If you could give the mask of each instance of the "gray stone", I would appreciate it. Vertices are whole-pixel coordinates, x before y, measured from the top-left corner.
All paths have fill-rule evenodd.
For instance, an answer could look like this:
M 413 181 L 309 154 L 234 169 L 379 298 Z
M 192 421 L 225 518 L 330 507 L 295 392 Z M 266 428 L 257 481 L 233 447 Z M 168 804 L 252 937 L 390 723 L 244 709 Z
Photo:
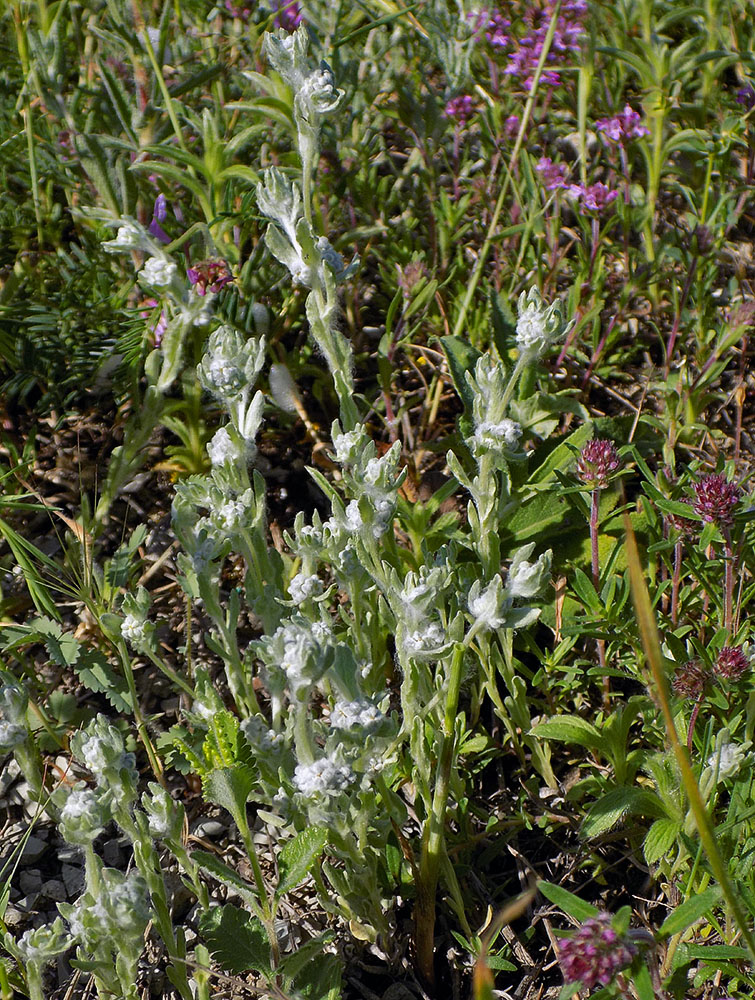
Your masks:
M 221 836 L 226 832 L 226 825 L 215 819 L 204 819 L 199 822 L 193 830 L 193 834 L 198 837 L 205 839 Z
M 5 925 L 10 928 L 21 925 L 26 920 L 26 914 L 22 913 L 18 908 L 12 905 L 6 906 L 6 908 L 3 918 Z
M 32 864 L 38 860 L 45 852 L 48 848 L 48 844 L 41 836 L 31 835 L 28 839 L 23 849 L 22 858 L 22 862 L 26 865 Z
M 42 878 L 41 873 L 37 870 L 22 871 L 18 878 L 18 884 L 21 890 L 24 895 L 40 891 L 42 887 Z
M 14 757 L 9 757 L 0 774 L 0 796 L 5 796 L 9 788 L 17 779 L 21 773 L 20 767 Z
M 84 887 L 84 874 L 81 868 L 67 864 L 63 864 L 61 870 L 61 876 L 64 883 L 68 898 L 75 898 L 80 894 Z
M 81 848 L 73 846 L 67 845 L 60 848 L 57 853 L 57 857 L 60 863 L 81 867 L 83 864 L 83 856 Z
M 43 883 L 41 890 L 43 895 L 48 899 L 57 902 L 65 902 L 68 898 L 68 894 L 64 882 L 58 879 L 51 879 Z
M 38 909 L 38 905 L 42 895 L 38 891 L 29 893 L 22 897 L 18 902 L 18 908 L 25 913 L 29 913 Z
M 102 849 L 102 857 L 106 865 L 116 868 L 121 867 L 123 859 L 123 853 L 120 845 L 117 839 L 113 838 L 104 843 Z

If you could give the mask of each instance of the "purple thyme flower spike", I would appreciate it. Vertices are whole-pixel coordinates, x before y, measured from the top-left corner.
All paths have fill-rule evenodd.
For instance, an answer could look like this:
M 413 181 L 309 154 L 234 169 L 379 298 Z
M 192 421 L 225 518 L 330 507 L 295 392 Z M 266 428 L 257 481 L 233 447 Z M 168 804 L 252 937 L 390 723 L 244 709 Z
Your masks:
M 190 282 L 195 288 L 198 295 L 205 296 L 208 290 L 212 293 L 217 293 L 229 283 L 234 280 L 230 270 L 225 262 L 221 261 L 206 260 L 198 263 L 194 266 L 187 269 L 187 276 Z
M 637 951 L 636 946 L 616 932 L 612 926 L 610 913 L 603 912 L 587 920 L 570 938 L 561 940 L 558 945 L 558 957 L 566 983 L 581 983 L 587 990 L 599 984 L 606 987 L 611 982 L 617 973 L 631 963 Z
M 583 20 L 589 8 L 585 0 L 562 0 L 544 70 L 540 79 L 543 86 L 556 87 L 561 79 L 556 67 L 563 64 L 569 56 L 577 56 L 581 39 L 584 33 Z M 504 72 L 522 80 L 527 91 L 531 90 L 537 65 L 541 56 L 555 5 L 552 0 L 548 0 L 541 6 L 529 5 L 525 19 L 531 32 L 516 41 L 516 47 Z
M 606 209 L 618 197 L 618 192 L 610 190 L 604 183 L 598 182 L 590 186 L 576 185 L 571 185 L 569 189 L 571 196 L 580 202 L 583 209 L 600 213 Z
M 679 697 L 697 700 L 702 694 L 710 678 L 710 673 L 699 661 L 691 660 L 677 668 L 672 681 L 672 691 Z
M 443 113 L 444 117 L 451 119 L 455 119 L 461 125 L 465 125 L 474 114 L 476 109 L 475 108 L 474 99 L 469 95 L 461 95 L 451 98 L 446 104 Z
M 622 145 L 629 140 L 639 138 L 649 134 L 649 130 L 641 123 L 641 116 L 627 104 L 622 112 L 610 118 L 598 120 L 595 128 L 605 134 L 607 138 Z
M 161 223 L 166 220 L 167 212 L 167 200 L 164 194 L 160 193 L 156 198 L 153 210 L 153 217 L 148 228 L 149 233 L 156 239 L 165 244 L 170 243 L 171 239 L 162 228 Z
M 549 157 L 542 157 L 536 165 L 536 169 L 542 180 L 546 190 L 552 191 L 558 189 L 563 189 L 569 186 L 566 180 L 568 173 L 568 168 L 566 164 L 562 163 L 554 163 Z
M 520 127 L 520 119 L 518 115 L 512 114 L 504 121 L 504 131 L 507 136 L 512 138 L 517 135 Z
M 730 647 L 722 647 L 714 667 L 715 674 L 730 681 L 737 681 L 741 679 L 751 666 L 750 661 L 742 646 Z
M 694 485 L 695 496 L 694 508 L 704 521 L 710 523 L 714 522 L 722 526 L 729 526 L 733 520 L 733 510 L 740 498 L 740 489 L 733 483 L 729 483 L 722 474 L 712 474 L 705 477 Z
M 582 450 L 577 463 L 577 476 L 585 485 L 592 489 L 605 489 L 613 475 L 619 468 L 621 463 L 615 445 L 612 441 L 603 439 L 593 439 L 586 444 Z

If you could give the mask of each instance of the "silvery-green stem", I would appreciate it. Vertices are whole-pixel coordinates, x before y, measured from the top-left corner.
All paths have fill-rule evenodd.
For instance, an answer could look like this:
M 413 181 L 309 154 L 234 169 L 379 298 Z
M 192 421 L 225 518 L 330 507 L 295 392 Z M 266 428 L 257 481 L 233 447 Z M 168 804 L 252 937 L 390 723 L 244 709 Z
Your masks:
M 427 984 L 434 983 L 434 937 L 437 881 L 445 845 L 445 822 L 455 745 L 455 727 L 466 643 L 456 645 L 450 667 L 445 712 L 441 734 L 439 756 L 431 810 L 423 830 L 415 912 L 415 946 L 420 974 Z

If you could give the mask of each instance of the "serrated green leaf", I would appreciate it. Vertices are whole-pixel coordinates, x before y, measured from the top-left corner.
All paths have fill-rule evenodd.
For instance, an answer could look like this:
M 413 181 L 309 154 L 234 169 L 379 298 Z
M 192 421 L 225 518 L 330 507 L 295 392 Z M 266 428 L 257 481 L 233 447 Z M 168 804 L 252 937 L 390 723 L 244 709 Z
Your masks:
M 668 916 L 659 929 L 658 934 L 664 938 L 681 932 L 689 927 L 702 917 L 721 899 L 722 893 L 719 886 L 714 885 L 688 899 L 679 906 Z
M 288 892 L 302 883 L 323 851 L 328 841 L 328 832 L 326 828 L 314 826 L 306 828 L 285 844 L 278 858 L 279 882 L 275 892 L 276 898 L 280 898 Z
M 643 846 L 643 850 L 646 861 L 650 866 L 668 854 L 676 841 L 680 830 L 679 824 L 674 819 L 662 818 L 655 821 L 648 832 Z
M 342 968 L 341 963 L 335 955 L 321 954 L 307 963 L 295 979 L 293 984 L 298 994 L 305 1000 L 340 1000 L 342 992 Z
M 581 899 L 576 895 L 561 887 L 546 881 L 540 881 L 537 886 L 538 890 L 551 902 L 559 906 L 562 911 L 576 920 L 583 922 L 596 916 L 599 911 L 595 906 Z
M 214 960 L 218 962 L 224 970 L 237 974 L 253 970 L 268 977 L 272 975 L 270 955 L 270 943 L 265 929 L 260 920 L 230 903 L 204 911 L 199 922 L 199 930 Z
M 126 680 L 120 675 L 116 673 L 103 654 L 94 649 L 82 649 L 78 659 L 73 665 L 74 670 L 84 685 L 90 690 L 104 695 L 117 711 L 122 713 L 133 714 L 134 708 Z
M 601 797 L 591 808 L 582 825 L 583 836 L 590 838 L 598 836 L 613 828 L 626 814 L 660 817 L 666 816 L 663 806 L 657 796 L 650 792 L 633 786 L 623 786 L 611 790 Z

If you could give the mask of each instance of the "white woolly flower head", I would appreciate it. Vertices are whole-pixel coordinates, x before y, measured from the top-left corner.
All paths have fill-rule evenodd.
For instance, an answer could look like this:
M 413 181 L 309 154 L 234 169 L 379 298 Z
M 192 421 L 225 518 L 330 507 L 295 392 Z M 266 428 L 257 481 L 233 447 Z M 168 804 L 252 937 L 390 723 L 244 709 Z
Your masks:
M 369 439 L 361 426 L 345 433 L 333 433 L 333 443 L 336 460 L 342 465 L 358 463 Z
M 339 700 L 333 706 L 330 716 L 330 724 L 332 729 L 350 730 L 359 727 L 367 729 L 373 728 L 382 722 L 385 717 L 375 705 L 362 700 L 349 701 Z
M 136 648 L 144 644 L 147 639 L 147 635 L 146 622 L 139 619 L 133 614 L 127 614 L 124 618 L 121 624 L 121 635 L 129 644 Z
M 484 589 L 480 581 L 476 580 L 470 589 L 468 599 L 468 609 L 475 622 L 476 626 L 481 629 L 496 629 L 502 627 L 506 620 L 506 600 L 500 575 L 496 575 Z
M 470 443 L 474 453 L 478 454 L 488 451 L 499 453 L 515 450 L 522 435 L 522 427 L 512 419 L 504 418 L 497 422 L 483 420 L 476 428 Z
M 142 231 L 135 225 L 128 221 L 124 221 L 119 227 L 115 237 L 111 240 L 103 242 L 102 246 L 105 251 L 109 253 L 116 253 L 127 250 L 142 249 L 146 246 L 146 239 Z
M 351 768 L 343 764 L 338 764 L 329 757 L 324 757 L 309 764 L 298 764 L 295 769 L 293 782 L 297 790 L 304 796 L 308 798 L 316 796 L 334 796 L 345 790 L 352 782 L 354 777 Z
M 438 622 L 426 622 L 402 636 L 402 647 L 405 654 L 418 660 L 431 659 L 438 657 L 447 649 L 448 641 L 446 635 Z
M 516 339 L 517 345 L 522 353 L 535 357 L 541 354 L 556 338 L 564 335 L 567 328 L 562 319 L 560 303 L 546 304 L 535 287 L 521 294 L 518 304 L 518 318 L 516 326 Z
M 550 576 L 551 560 L 552 556 L 551 549 L 541 554 L 535 562 L 529 562 L 528 557 L 534 549 L 534 542 L 518 550 L 515 554 L 510 568 L 506 586 L 506 590 L 510 598 L 532 598 L 542 591 Z
M 723 742 L 710 756 L 707 761 L 707 765 L 713 772 L 717 772 L 718 780 L 723 781 L 737 774 L 742 768 L 750 755 L 743 746 L 729 742 Z
M 69 949 L 74 941 L 67 932 L 59 916 L 54 922 L 37 928 L 27 930 L 15 943 L 15 949 L 22 963 L 27 966 L 42 967 Z
M 77 787 L 67 795 L 60 813 L 59 825 L 62 836 L 68 843 L 83 846 L 90 844 L 102 833 L 106 824 L 111 818 L 101 793 L 82 785 Z
M 221 427 L 215 434 L 207 447 L 210 460 L 213 467 L 221 466 L 229 462 L 237 461 L 241 458 L 242 450 L 239 444 L 234 441 L 226 427 Z
M 170 287 L 178 276 L 178 268 L 175 263 L 164 258 L 158 257 L 150 257 L 145 263 L 139 274 L 140 281 L 158 289 Z
M 292 579 L 289 584 L 289 593 L 292 601 L 299 605 L 310 598 L 318 596 L 323 593 L 324 587 L 322 582 L 316 574 L 310 575 L 302 573 L 297 573 Z

